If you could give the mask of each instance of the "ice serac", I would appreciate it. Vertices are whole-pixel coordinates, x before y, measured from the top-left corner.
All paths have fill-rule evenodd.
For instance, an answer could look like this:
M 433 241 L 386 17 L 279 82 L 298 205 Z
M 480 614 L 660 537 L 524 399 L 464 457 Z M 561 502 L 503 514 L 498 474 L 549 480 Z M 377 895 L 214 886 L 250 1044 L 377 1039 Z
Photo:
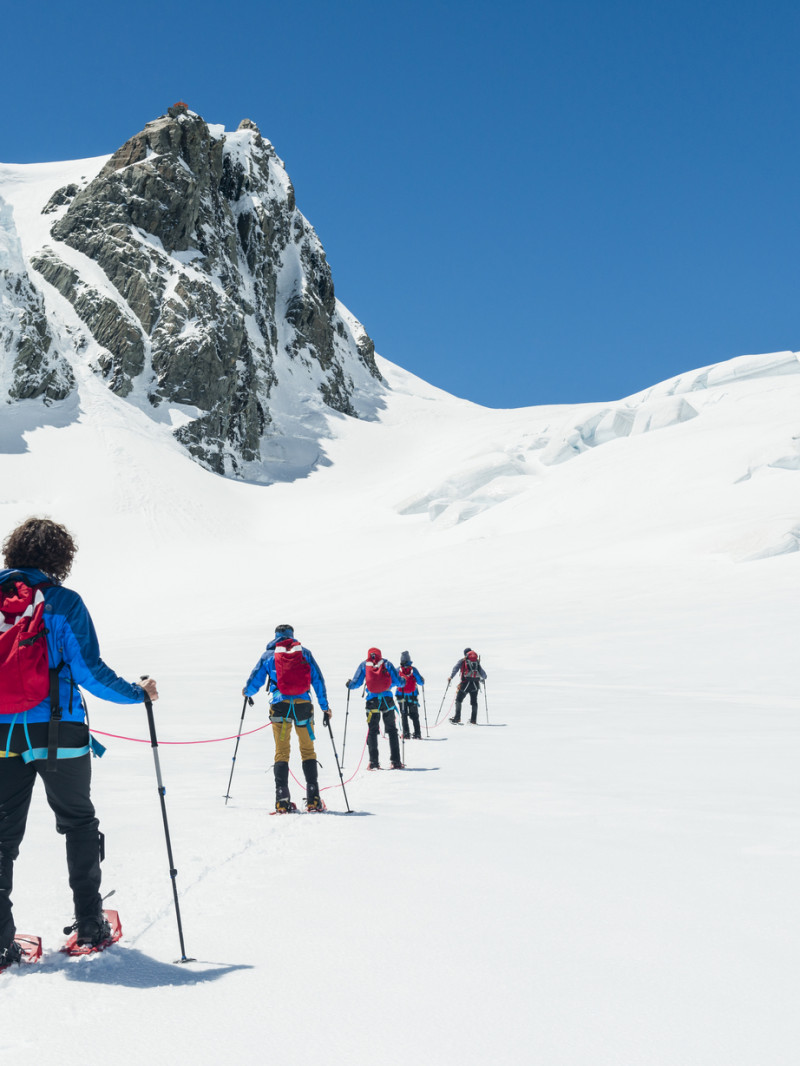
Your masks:
M 50 233 L 54 243 L 33 256 L 32 265 L 69 300 L 101 349 L 93 367 L 122 398 L 140 387 L 153 406 L 183 404 L 192 414 L 174 433 L 198 461 L 218 473 L 264 480 L 296 475 L 315 463 L 327 413 L 365 415 L 373 410 L 382 385 L 370 337 L 336 300 L 330 268 L 316 232 L 297 209 L 292 185 L 281 160 L 253 122 L 245 119 L 234 133 L 208 125 L 200 116 L 180 107 L 153 121 L 120 148 L 86 187 L 61 189 L 44 208 L 56 216 Z M 73 249 L 92 261 L 88 272 L 68 250 Z
M 55 349 L 42 298 L 30 282 L 24 262 L 11 208 L 0 197 L 0 400 L 40 399 L 47 403 L 62 399 L 68 395 L 74 383 L 70 366 Z

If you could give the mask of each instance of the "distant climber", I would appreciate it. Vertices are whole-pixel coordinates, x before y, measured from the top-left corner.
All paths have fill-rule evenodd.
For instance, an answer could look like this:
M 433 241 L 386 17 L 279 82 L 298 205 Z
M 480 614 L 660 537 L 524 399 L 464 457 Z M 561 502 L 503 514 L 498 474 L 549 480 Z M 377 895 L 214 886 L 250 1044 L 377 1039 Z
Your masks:
M 403 739 L 421 739 L 419 712 L 419 688 L 425 684 L 424 679 L 412 662 L 408 651 L 402 651 L 400 658 L 399 673 L 403 684 L 396 689 L 396 693 L 402 721 Z M 409 718 L 413 726 L 413 736 L 409 729 Z
M 452 671 L 448 683 L 458 674 L 460 678 L 455 699 L 455 715 L 449 720 L 454 724 L 461 724 L 461 709 L 464 699 L 469 695 L 471 706 L 470 724 L 477 724 L 478 704 L 478 694 L 481 682 L 486 680 L 487 675 L 480 664 L 480 659 L 476 651 L 470 648 L 465 648 L 463 657 L 457 662 Z
M 360 663 L 352 679 L 346 683 L 348 689 L 357 689 L 365 684 L 366 707 L 368 728 L 367 743 L 369 754 L 369 770 L 380 770 L 378 740 L 381 715 L 390 746 L 391 769 L 403 769 L 396 720 L 397 709 L 391 691 L 392 686 L 402 686 L 402 681 L 394 665 L 383 658 L 379 648 L 369 648 L 367 659 Z
M 311 652 L 294 639 L 293 626 L 283 624 L 276 627 L 274 639 L 267 644 L 266 649 L 251 673 L 242 693 L 246 698 L 255 695 L 267 679 L 271 721 L 275 745 L 274 775 L 275 783 L 275 809 L 277 813 L 287 813 L 297 808 L 291 800 L 289 785 L 289 766 L 291 729 L 294 724 L 300 750 L 306 786 L 306 809 L 311 812 L 324 810 L 325 806 L 320 797 L 318 781 L 318 766 L 314 746 L 314 718 L 310 692 L 313 686 L 326 725 L 332 714 L 328 700 L 324 678 Z

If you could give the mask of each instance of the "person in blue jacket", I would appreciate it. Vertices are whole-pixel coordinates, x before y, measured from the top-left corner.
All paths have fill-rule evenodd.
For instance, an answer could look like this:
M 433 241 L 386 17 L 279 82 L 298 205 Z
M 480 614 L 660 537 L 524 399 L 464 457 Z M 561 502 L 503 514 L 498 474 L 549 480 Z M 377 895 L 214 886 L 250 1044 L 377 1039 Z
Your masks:
M 300 750 L 307 789 L 306 806 L 308 811 L 320 811 L 326 809 L 319 793 L 317 760 L 314 748 L 313 713 L 310 690 L 313 686 L 326 726 L 332 714 L 328 700 L 324 678 L 311 652 L 294 639 L 293 626 L 280 624 L 275 631 L 275 638 L 268 643 L 242 691 L 244 697 L 253 697 L 267 680 L 275 747 L 274 773 L 276 794 L 275 812 L 284 813 L 296 809 L 291 800 L 289 786 L 290 731 L 294 723 Z
M 8 535 L 3 545 L 5 569 L 0 570 L 0 636 L 14 637 L 12 631 L 20 618 L 18 606 L 28 598 L 31 609 L 42 602 L 49 673 L 49 696 L 21 710 L 18 702 L 10 706 L 12 682 L 0 686 L 0 967 L 19 960 L 11 902 L 13 869 L 25 831 L 35 778 L 42 778 L 48 803 L 55 815 L 57 831 L 65 836 L 68 874 L 73 897 L 78 944 L 97 945 L 110 934 L 103 912 L 100 890 L 104 841 L 90 796 L 91 751 L 103 752 L 90 737 L 82 687 L 101 699 L 125 705 L 158 699 L 156 681 L 149 679 L 141 685 L 123 680 L 102 661 L 93 621 L 79 594 L 61 585 L 71 568 L 77 545 L 65 527 L 46 518 L 29 518 Z M 9 668 L 5 657 L 1 668 Z
M 425 684 L 424 679 L 412 662 L 408 651 L 401 652 L 399 672 L 402 684 L 395 690 L 401 714 L 404 739 L 410 739 L 412 735 L 409 730 L 409 717 L 413 726 L 413 739 L 421 739 L 421 733 L 419 713 L 419 688 Z
M 390 741 L 390 759 L 392 769 L 403 769 L 396 720 L 397 709 L 390 689 L 403 683 L 394 665 L 383 658 L 379 648 L 370 648 L 366 660 L 360 663 L 352 679 L 346 683 L 348 689 L 357 689 L 365 684 L 366 707 L 368 727 L 367 743 L 369 754 L 369 770 L 380 769 L 378 741 L 380 723 L 382 715 L 385 731 Z

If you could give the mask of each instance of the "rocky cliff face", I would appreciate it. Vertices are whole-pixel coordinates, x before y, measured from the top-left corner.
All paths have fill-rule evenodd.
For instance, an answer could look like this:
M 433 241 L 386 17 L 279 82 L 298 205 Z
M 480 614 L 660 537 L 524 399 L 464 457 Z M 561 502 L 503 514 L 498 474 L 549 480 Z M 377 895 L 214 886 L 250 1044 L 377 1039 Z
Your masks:
M 69 301 L 95 343 L 93 368 L 120 397 L 146 398 L 153 407 L 181 405 L 184 422 L 175 434 L 199 462 L 220 473 L 266 480 L 295 473 L 291 460 L 282 475 L 280 461 L 293 454 L 299 467 L 313 465 L 315 437 L 323 433 L 325 413 L 365 414 L 374 409 L 382 387 L 370 337 L 336 300 L 330 268 L 316 233 L 296 207 L 294 191 L 281 161 L 253 123 L 246 120 L 231 134 L 184 109 L 171 110 L 121 146 L 91 183 L 61 187 L 43 210 L 54 217 L 50 242 L 31 257 L 32 266 Z M 23 361 L 34 381 L 37 356 L 32 349 Z M 290 447 L 296 438 L 303 442 L 302 457 Z M 35 352 L 46 351 L 44 337 Z
M 55 349 L 42 298 L 30 282 L 14 227 L 11 208 L 0 199 L 0 400 L 40 399 L 47 403 L 66 398 L 75 383 L 69 364 Z

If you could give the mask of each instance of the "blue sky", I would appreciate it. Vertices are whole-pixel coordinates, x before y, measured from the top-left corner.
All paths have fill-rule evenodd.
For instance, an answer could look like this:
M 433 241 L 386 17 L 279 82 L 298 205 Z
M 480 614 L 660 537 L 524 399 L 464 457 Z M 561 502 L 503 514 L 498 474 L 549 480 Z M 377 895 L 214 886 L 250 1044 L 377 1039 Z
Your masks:
M 581 0 L 370 3 L 161 3 L 15 5 L 3 14 L 4 60 L 1 71 L 0 160 L 10 163 L 109 154 L 179 97 L 207 120 L 234 128 L 248 116 L 276 146 L 296 187 L 298 205 L 316 228 L 328 254 L 338 295 L 364 323 L 382 354 L 453 393 L 496 407 L 617 399 L 678 372 L 742 354 L 800 347 L 798 164 L 800 6 L 790 2 Z

